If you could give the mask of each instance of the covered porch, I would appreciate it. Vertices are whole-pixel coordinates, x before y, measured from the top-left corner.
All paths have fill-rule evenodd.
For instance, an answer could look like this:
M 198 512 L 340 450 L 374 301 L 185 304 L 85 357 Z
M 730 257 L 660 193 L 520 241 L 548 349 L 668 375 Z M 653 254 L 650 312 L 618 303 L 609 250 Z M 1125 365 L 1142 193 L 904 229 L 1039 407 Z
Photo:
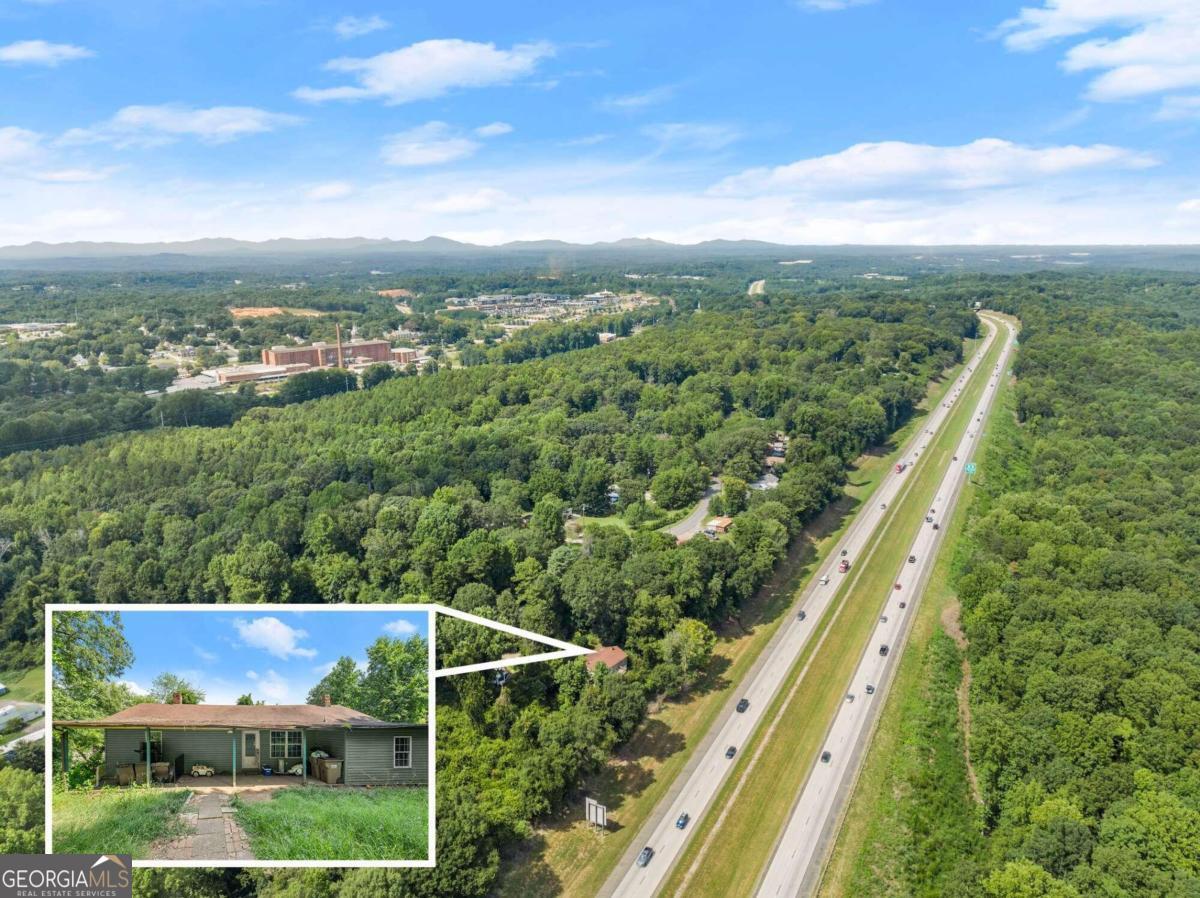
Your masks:
M 97 769 L 95 785 L 135 785 L 169 787 L 185 787 L 198 792 L 228 792 L 248 790 L 269 790 L 304 784 L 327 785 L 310 769 L 309 754 L 311 747 L 329 751 L 321 734 L 314 734 L 316 745 L 312 745 L 307 727 L 273 727 L 269 730 L 259 728 L 195 726 L 121 727 L 84 721 L 54 722 L 55 751 L 64 770 L 71 764 L 71 734 L 73 729 L 99 729 L 104 731 L 104 759 Z M 212 775 L 191 775 L 196 768 L 211 770 Z M 283 745 L 280 757 L 273 757 L 272 751 Z M 299 767 L 297 774 L 286 772 Z

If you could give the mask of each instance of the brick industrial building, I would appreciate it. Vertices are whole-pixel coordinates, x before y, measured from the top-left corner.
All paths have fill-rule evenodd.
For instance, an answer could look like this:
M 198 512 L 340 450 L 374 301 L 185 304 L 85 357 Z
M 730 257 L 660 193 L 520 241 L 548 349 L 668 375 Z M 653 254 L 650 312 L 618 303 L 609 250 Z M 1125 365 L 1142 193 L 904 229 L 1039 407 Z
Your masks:
M 344 367 L 352 363 L 363 361 L 387 362 L 393 360 L 391 344 L 385 340 L 353 340 L 340 344 L 319 342 L 306 346 L 276 346 L 262 350 L 262 364 L 274 366 L 304 364 L 314 367 Z

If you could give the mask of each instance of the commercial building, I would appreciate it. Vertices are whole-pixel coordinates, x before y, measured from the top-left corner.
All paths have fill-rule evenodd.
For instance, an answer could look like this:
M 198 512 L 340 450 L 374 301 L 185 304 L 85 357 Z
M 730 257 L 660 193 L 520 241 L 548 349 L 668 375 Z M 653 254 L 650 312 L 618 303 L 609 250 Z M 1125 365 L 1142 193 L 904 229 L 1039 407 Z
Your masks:
M 386 362 L 391 360 L 391 344 L 385 340 L 351 340 L 339 345 L 320 341 L 306 346 L 276 346 L 262 350 L 262 364 L 277 366 L 303 363 L 313 367 L 343 367 L 355 362 Z

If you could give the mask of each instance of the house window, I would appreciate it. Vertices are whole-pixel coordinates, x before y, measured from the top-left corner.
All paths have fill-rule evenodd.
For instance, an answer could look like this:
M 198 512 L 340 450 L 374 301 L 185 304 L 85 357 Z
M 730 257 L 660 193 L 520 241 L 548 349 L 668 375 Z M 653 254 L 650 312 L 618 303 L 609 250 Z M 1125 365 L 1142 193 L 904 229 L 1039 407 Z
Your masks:
M 270 738 L 271 758 L 300 758 L 302 754 L 302 733 L 298 731 L 271 731 Z
M 411 768 L 411 737 L 407 736 L 396 736 L 394 739 L 394 768 Z

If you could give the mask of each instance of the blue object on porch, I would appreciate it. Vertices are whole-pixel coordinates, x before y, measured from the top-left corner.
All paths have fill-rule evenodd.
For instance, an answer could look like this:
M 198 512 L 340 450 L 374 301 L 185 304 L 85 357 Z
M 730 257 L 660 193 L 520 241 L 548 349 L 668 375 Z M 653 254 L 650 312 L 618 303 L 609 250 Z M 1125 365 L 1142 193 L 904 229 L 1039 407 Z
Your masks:
M 273 775 L 273 771 L 271 767 L 267 766 L 263 766 L 261 769 L 264 776 L 269 776 Z

